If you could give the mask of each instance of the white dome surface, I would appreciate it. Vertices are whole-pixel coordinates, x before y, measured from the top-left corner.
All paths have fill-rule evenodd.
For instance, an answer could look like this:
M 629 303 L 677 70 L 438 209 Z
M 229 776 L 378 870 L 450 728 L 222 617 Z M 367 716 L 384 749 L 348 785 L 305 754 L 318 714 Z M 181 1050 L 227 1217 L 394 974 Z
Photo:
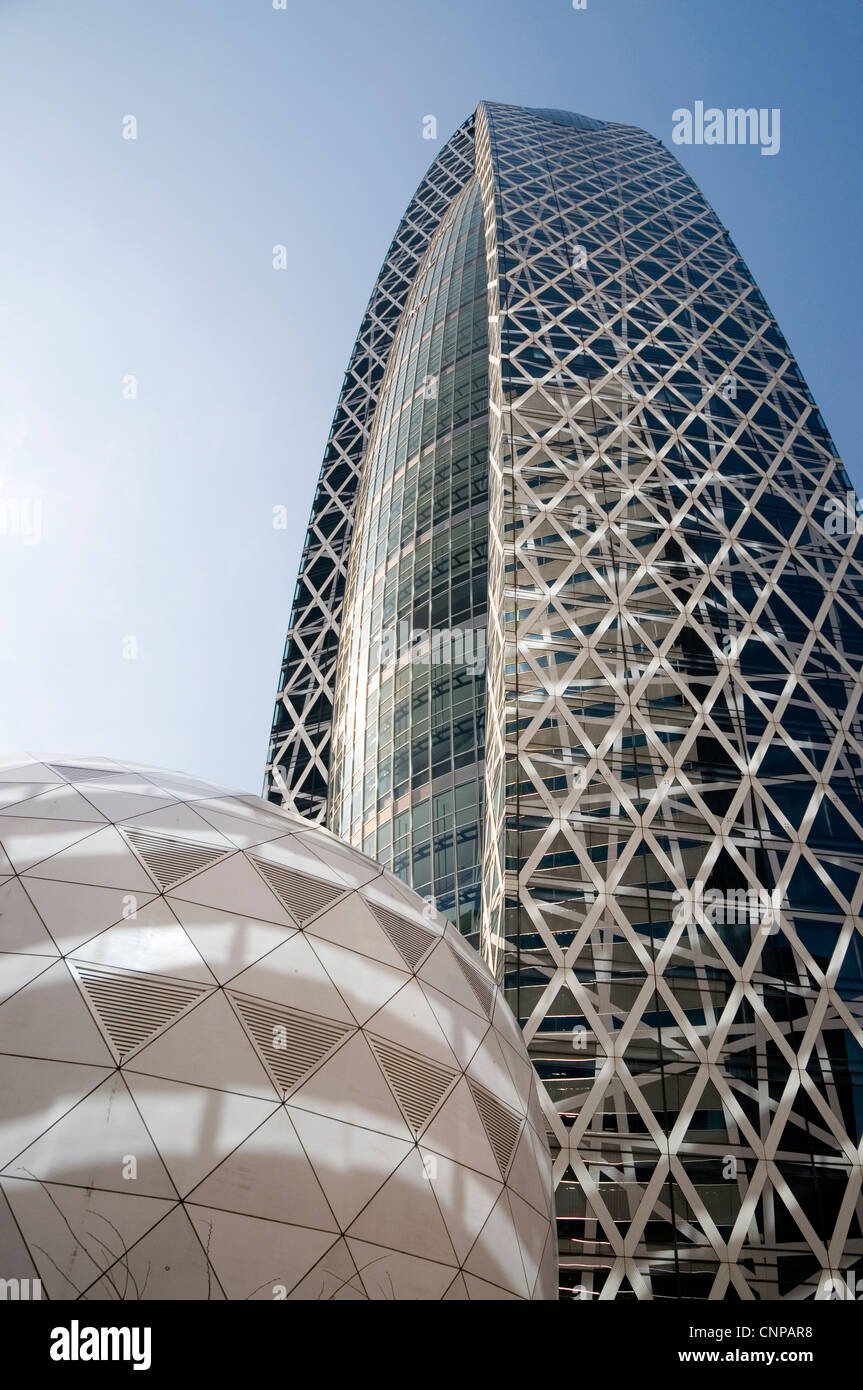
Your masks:
M 177 773 L 97 759 L 46 761 L 21 756 L 0 761 L 0 1275 L 37 1280 L 51 1299 L 553 1299 L 558 1292 L 550 1159 L 534 1073 L 517 1025 L 485 965 L 458 932 L 393 875 L 322 829 L 250 795 L 231 793 Z

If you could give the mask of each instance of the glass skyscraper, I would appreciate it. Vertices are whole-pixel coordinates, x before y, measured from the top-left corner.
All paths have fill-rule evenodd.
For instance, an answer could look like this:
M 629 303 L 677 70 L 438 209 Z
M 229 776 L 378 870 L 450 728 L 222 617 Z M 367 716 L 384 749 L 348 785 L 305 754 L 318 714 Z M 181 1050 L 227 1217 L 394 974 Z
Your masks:
M 728 233 L 673 155 L 644 130 L 567 113 L 482 103 L 435 159 L 402 220 L 375 285 L 345 377 L 314 501 L 284 655 L 267 772 L 267 795 L 321 821 L 428 895 L 481 949 L 503 983 L 543 1083 L 557 1184 L 562 1296 L 582 1299 L 851 1297 L 863 1270 L 860 1134 L 863 1129 L 863 838 L 861 686 L 863 566 L 852 487 L 796 362 Z

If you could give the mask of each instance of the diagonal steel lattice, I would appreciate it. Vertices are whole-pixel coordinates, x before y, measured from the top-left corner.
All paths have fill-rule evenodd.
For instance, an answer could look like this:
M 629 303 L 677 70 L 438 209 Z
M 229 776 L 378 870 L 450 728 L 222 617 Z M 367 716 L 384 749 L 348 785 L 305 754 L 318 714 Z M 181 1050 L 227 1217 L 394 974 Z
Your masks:
M 437 192 L 420 217 L 427 240 L 457 187 L 474 174 L 482 191 L 488 264 L 490 417 L 486 819 L 482 851 L 484 953 L 503 981 L 540 1076 L 556 1157 L 562 1293 L 575 1297 L 851 1297 L 863 1262 L 860 1143 L 863 1112 L 861 897 L 861 544 L 854 524 L 835 534 L 851 486 L 794 358 L 729 235 L 678 161 L 645 131 L 572 115 L 484 103 L 451 144 L 424 183 Z M 310 619 L 304 653 L 327 643 L 326 679 L 314 684 L 311 658 L 290 668 L 281 701 L 294 723 L 273 752 L 296 799 L 313 787 L 323 815 L 329 731 L 314 720 L 330 704 L 339 619 L 331 602 L 325 624 Z M 288 646 L 299 641 L 317 597 L 295 615 Z M 342 499 L 346 520 L 337 564 L 348 569 L 350 499 Z M 351 459 L 354 493 L 364 437 L 358 431 Z M 424 248 L 420 237 L 401 286 L 404 294 Z M 375 385 L 365 380 L 364 421 L 374 412 Z

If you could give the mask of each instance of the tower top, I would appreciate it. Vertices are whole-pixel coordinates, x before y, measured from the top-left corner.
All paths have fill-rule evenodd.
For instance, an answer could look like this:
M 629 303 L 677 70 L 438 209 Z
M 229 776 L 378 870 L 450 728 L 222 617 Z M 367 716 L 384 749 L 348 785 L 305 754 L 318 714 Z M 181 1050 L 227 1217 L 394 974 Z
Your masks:
M 577 129 L 590 130 L 606 129 L 608 122 L 577 113 L 561 110 L 546 108 L 522 108 L 530 114 L 552 123 Z

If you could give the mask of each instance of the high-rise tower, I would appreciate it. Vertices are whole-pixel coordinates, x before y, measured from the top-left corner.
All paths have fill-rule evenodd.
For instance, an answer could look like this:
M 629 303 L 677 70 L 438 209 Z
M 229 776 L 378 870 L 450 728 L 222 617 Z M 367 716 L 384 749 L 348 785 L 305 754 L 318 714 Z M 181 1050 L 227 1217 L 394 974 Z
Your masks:
M 863 1126 L 863 834 L 861 685 L 863 566 L 850 483 L 792 354 L 727 232 L 673 155 L 643 130 L 562 112 L 481 104 L 435 160 L 405 214 L 372 293 L 339 401 L 312 511 L 285 652 L 268 767 L 268 794 L 318 818 L 431 896 L 481 947 L 503 982 L 543 1082 L 556 1160 L 562 1292 L 582 1297 L 849 1297 L 863 1268 L 860 1137 Z

